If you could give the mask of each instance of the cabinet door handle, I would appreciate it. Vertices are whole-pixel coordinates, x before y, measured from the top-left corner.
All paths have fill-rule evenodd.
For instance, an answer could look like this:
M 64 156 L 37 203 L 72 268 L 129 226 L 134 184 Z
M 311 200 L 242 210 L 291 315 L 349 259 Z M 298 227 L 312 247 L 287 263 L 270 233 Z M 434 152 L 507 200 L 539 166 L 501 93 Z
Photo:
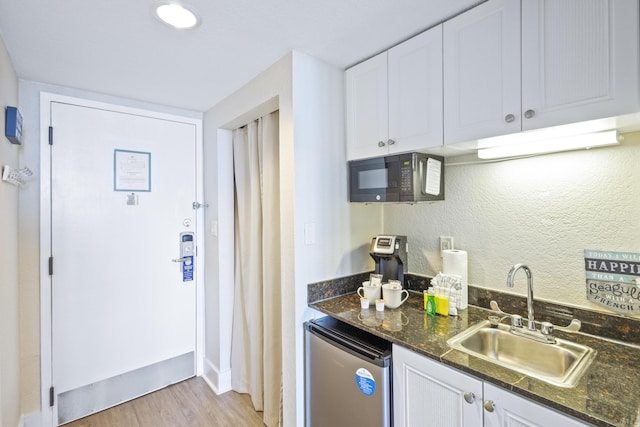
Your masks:
M 476 397 L 474 393 L 472 392 L 465 392 L 463 396 L 465 401 L 470 404 L 474 402 Z
M 378 147 L 384 147 L 386 145 L 385 142 L 381 141 L 378 142 Z
M 395 144 L 395 140 L 391 139 L 390 139 L 387 141 L 388 145 L 393 145 Z
M 507 114 L 504 119 L 506 123 L 513 123 L 511 122 L 515 121 L 515 116 L 512 114 Z
M 535 111 L 530 109 L 530 110 L 525 111 L 524 116 L 525 118 L 529 119 L 534 117 L 535 115 Z
M 494 412 L 495 408 L 495 403 L 491 400 L 486 400 L 483 405 L 485 410 L 488 412 Z

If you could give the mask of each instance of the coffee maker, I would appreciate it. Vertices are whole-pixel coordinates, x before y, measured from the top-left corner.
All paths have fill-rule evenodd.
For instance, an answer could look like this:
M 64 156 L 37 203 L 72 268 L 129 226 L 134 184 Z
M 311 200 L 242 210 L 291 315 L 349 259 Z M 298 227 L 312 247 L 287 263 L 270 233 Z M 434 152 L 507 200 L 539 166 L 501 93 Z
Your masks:
M 407 258 L 408 246 L 406 236 L 379 235 L 373 238 L 371 244 L 369 253 L 375 262 L 375 273 L 383 275 L 383 283 L 393 280 L 399 280 L 404 288 L 404 272 L 407 267 Z

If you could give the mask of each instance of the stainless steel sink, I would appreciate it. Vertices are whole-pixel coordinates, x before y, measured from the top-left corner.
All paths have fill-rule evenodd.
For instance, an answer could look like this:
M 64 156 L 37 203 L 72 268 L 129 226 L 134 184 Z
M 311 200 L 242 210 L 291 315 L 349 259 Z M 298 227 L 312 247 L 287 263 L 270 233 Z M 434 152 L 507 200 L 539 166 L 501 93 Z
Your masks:
M 595 351 L 587 346 L 556 338 L 556 344 L 549 344 L 535 341 L 531 339 L 511 333 L 509 326 L 500 324 L 496 327 L 490 327 L 488 321 L 484 321 L 467 329 L 449 340 L 448 344 L 455 349 L 524 374 L 561 387 L 573 387 L 595 356 Z

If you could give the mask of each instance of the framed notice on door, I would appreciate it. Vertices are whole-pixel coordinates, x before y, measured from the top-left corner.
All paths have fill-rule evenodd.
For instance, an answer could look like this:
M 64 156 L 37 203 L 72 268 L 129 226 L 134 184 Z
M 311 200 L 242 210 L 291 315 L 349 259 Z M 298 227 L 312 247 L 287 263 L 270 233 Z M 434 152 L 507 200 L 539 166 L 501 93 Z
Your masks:
M 116 149 L 114 152 L 114 191 L 141 192 L 151 192 L 151 153 Z

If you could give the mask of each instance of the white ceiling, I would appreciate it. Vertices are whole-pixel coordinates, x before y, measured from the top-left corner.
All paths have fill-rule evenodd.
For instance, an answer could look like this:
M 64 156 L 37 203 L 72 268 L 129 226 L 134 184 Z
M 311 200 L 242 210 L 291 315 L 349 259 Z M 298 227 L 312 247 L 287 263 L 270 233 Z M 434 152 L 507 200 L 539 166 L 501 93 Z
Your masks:
M 154 17 L 153 6 L 161 1 L 144 0 L 0 0 L 0 33 L 19 78 L 198 111 L 205 111 L 246 83 L 291 50 L 302 52 L 342 68 L 355 64 L 475 4 L 481 0 L 187 0 L 183 3 L 195 10 L 201 19 L 201 24 L 193 30 L 183 31 L 173 30 Z

